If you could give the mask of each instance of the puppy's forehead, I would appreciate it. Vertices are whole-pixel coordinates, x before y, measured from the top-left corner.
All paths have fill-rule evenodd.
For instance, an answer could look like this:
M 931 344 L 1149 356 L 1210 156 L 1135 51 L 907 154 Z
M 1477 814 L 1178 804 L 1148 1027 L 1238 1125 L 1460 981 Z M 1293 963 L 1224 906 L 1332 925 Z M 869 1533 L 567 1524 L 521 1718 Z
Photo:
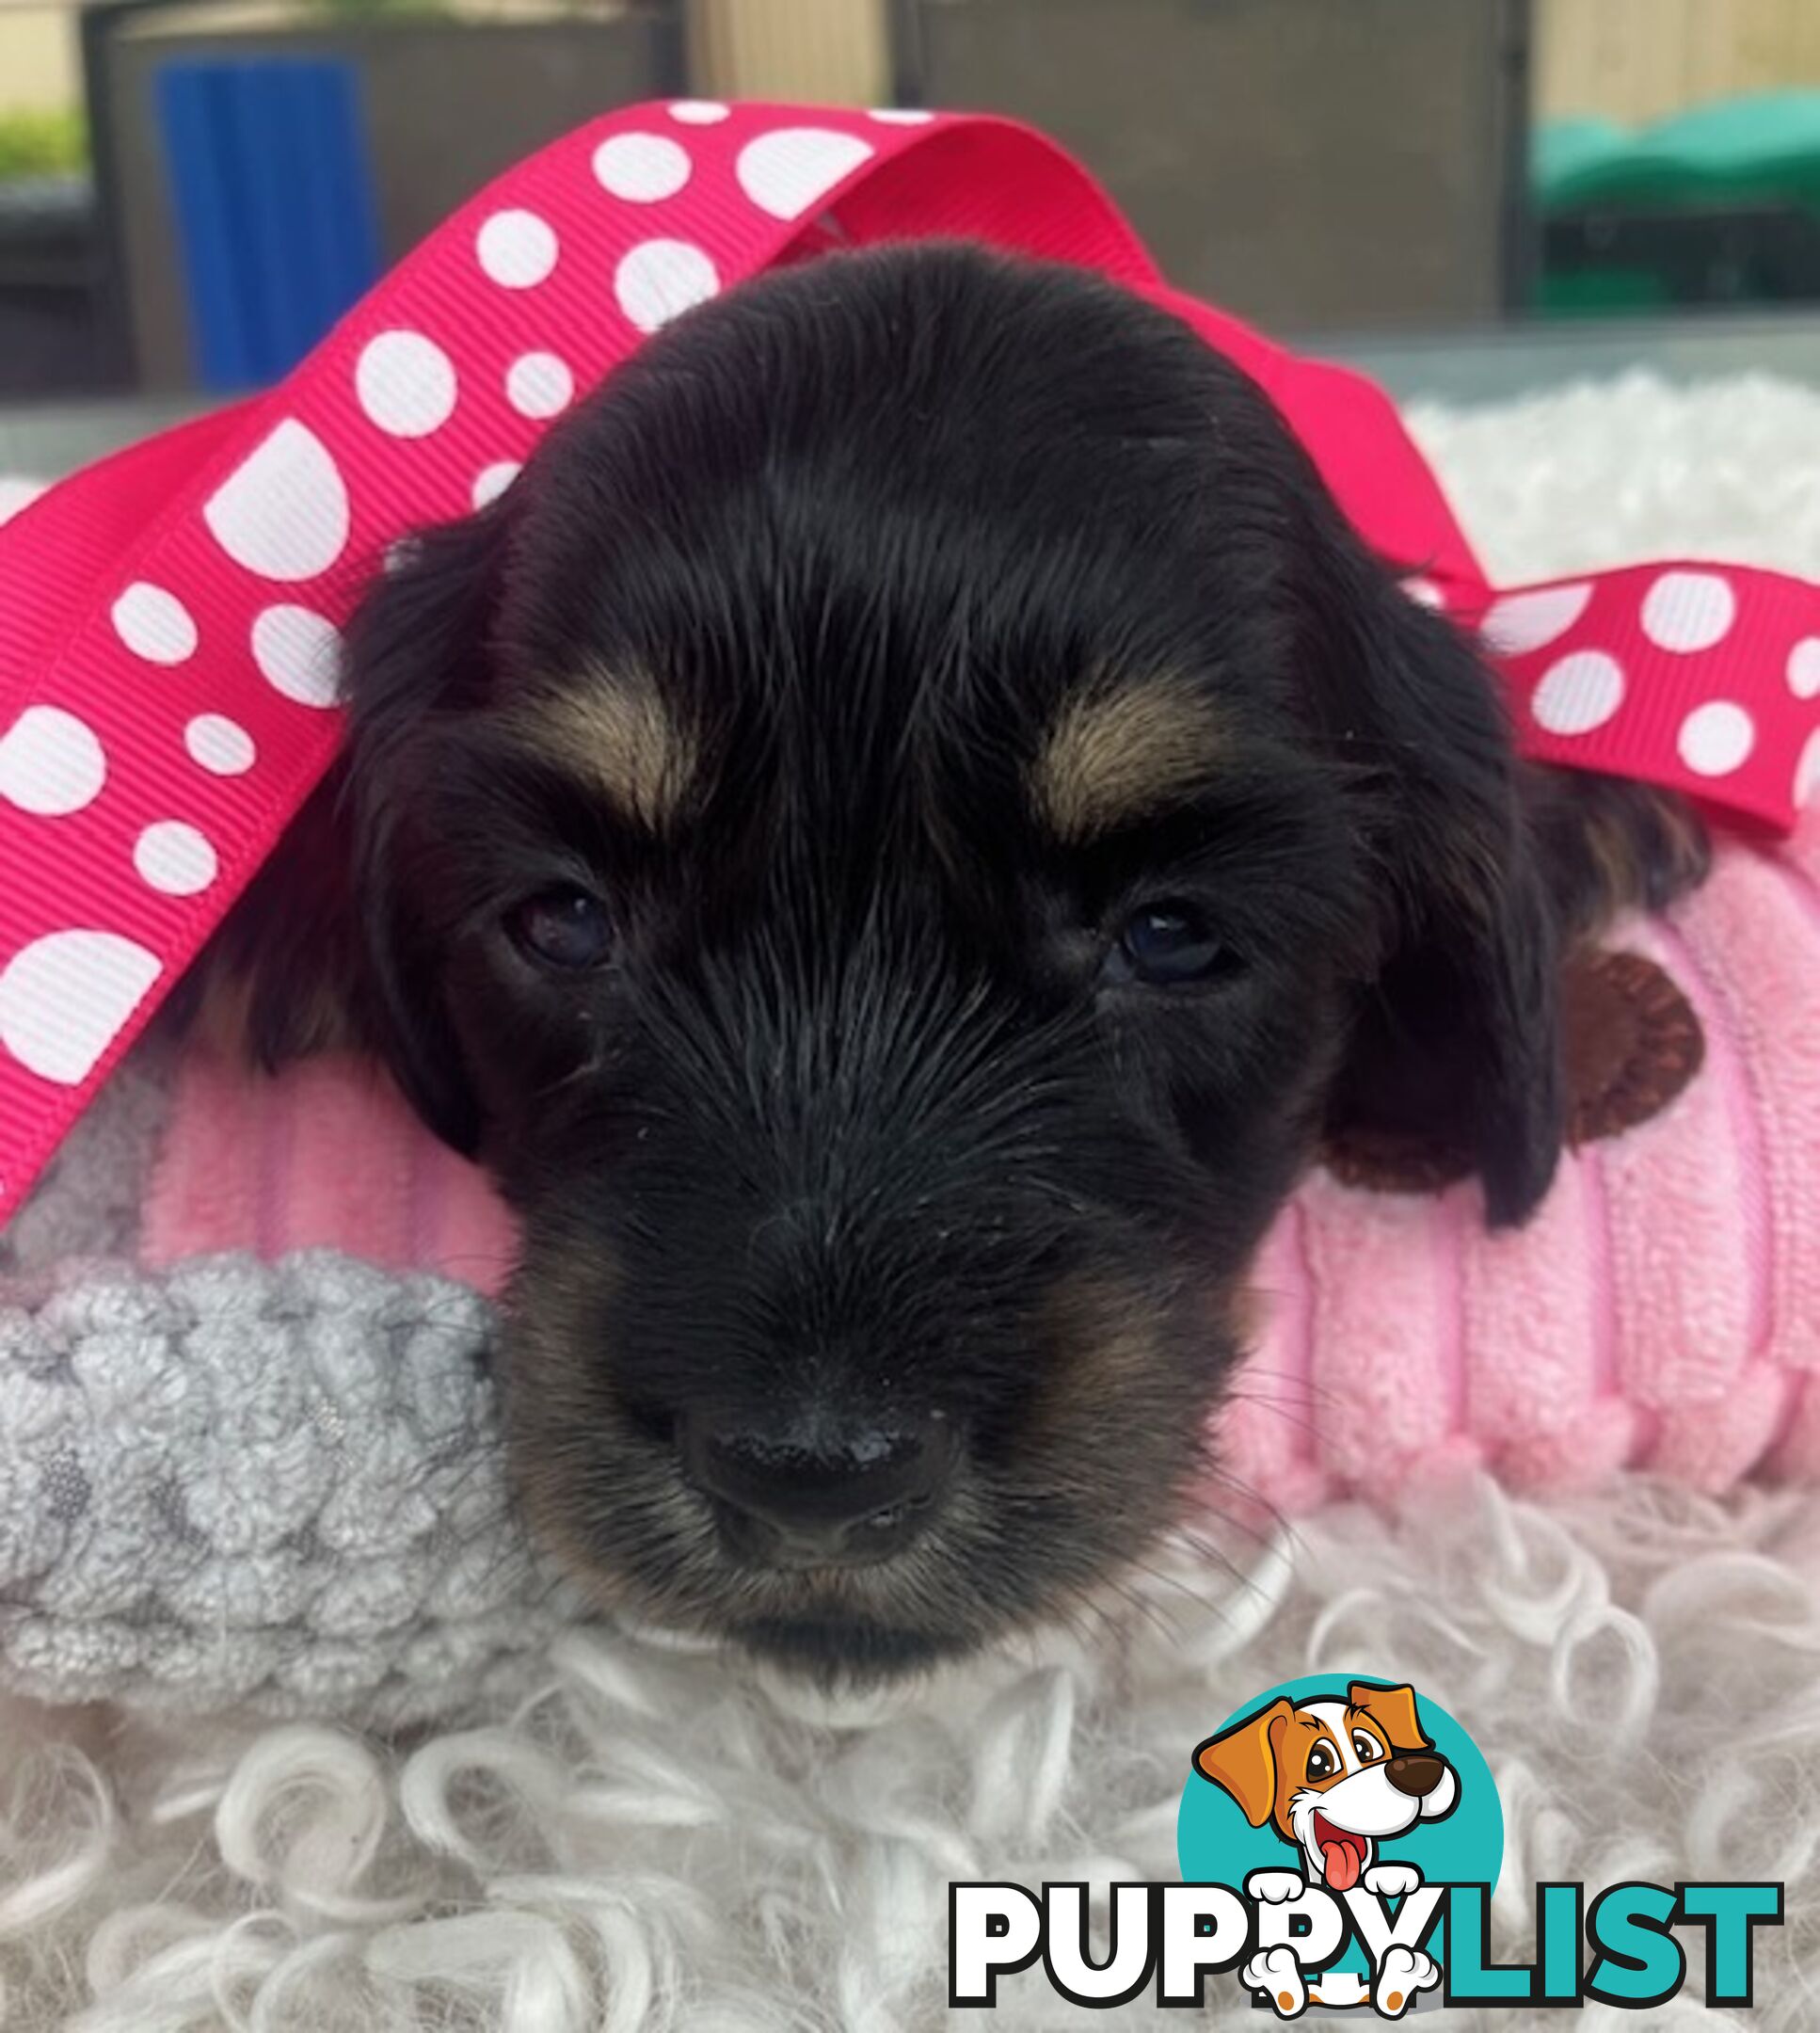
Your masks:
M 1343 1772 L 1357 1769 L 1359 1761 L 1351 1747 L 1349 1723 L 1346 1705 L 1339 1701 L 1321 1701 L 1298 1705 L 1297 1720 L 1300 1730 L 1311 1744 L 1317 1739 L 1330 1741 L 1337 1753 Z
M 962 250 L 838 258 L 732 293 L 663 334 L 552 435 L 520 489 L 505 631 L 519 668 L 559 697 L 537 736 L 637 824 L 661 826 L 709 806 L 726 782 L 746 798 L 768 784 L 791 819 L 873 829 L 878 814 L 918 822 L 911 790 L 954 840 L 1028 814 L 1049 843 L 1072 848 L 1144 818 L 1225 766 L 1237 714 L 1254 721 L 1280 663 L 1282 452 L 1267 405 L 1170 316 L 1070 272 L 1005 264 Z M 1216 712 L 1209 673 L 1244 674 Z

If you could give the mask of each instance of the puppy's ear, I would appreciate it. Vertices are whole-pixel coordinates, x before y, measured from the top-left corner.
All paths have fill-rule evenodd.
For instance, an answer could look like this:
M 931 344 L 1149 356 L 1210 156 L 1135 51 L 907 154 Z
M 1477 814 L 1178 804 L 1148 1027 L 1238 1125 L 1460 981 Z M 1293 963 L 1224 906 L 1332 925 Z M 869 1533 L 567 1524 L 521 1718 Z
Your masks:
M 503 506 L 408 540 L 393 568 L 373 583 L 348 629 L 340 690 L 350 715 L 343 752 L 297 814 L 172 1000 L 171 1020 L 269 1071 L 327 1049 L 353 1049 L 381 1056 L 433 1129 L 460 1150 L 471 1151 L 478 1133 L 477 1112 L 435 983 L 433 942 L 420 902 L 428 892 L 412 865 L 421 854 L 410 818 L 423 769 L 423 738 L 432 719 L 481 696 L 503 534 Z
M 1193 1765 L 1200 1774 L 1228 1793 L 1237 1803 L 1252 1828 L 1262 1827 L 1272 1816 L 1276 1804 L 1278 1747 L 1283 1731 L 1294 1715 L 1289 1700 L 1280 1697 L 1274 1703 L 1199 1745 L 1194 1754 Z
M 1313 632 L 1302 659 L 1324 744 L 1343 764 L 1382 900 L 1378 974 L 1363 998 L 1349 1054 L 1333 1097 L 1329 1132 L 1352 1143 L 1420 1144 L 1482 1176 L 1489 1219 L 1498 1226 L 1523 1222 L 1549 1188 L 1559 1155 L 1564 1119 L 1558 936 L 1524 805 L 1510 734 L 1497 680 L 1461 630 L 1412 600 L 1343 529 L 1327 529 L 1306 596 Z
M 1414 1691 L 1409 1685 L 1389 1686 L 1354 1682 L 1347 1688 L 1348 1705 L 1369 1716 L 1380 1725 L 1394 1752 L 1427 1751 L 1433 1747 L 1421 1728 Z
M 436 841 L 423 815 L 436 755 L 436 725 L 484 700 L 507 527 L 507 505 L 502 501 L 466 520 L 413 536 L 392 568 L 372 586 L 350 626 L 344 684 L 350 717 L 341 797 L 349 833 L 354 890 L 361 910 L 369 1028 L 399 1083 L 429 1126 L 457 1151 L 471 1155 L 480 1138 L 479 1109 L 440 983 L 439 930 L 429 916 Z

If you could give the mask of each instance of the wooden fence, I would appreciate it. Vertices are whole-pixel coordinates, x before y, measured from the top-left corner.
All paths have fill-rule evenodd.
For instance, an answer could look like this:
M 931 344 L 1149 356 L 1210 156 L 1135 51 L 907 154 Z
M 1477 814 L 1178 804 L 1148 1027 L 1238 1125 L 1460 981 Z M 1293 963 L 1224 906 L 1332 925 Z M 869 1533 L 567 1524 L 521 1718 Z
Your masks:
M 1537 0 L 1535 33 L 1536 110 L 1541 119 L 1597 114 L 1628 123 L 1652 120 L 1692 104 L 1741 93 L 1796 86 L 1820 89 L 1820 0 Z

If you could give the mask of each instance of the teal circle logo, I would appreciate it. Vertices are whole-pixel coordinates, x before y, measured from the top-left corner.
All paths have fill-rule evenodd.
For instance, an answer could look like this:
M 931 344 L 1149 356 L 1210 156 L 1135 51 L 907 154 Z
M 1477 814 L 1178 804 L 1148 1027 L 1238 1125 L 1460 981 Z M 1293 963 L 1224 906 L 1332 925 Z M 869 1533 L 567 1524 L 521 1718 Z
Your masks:
M 1284 1829 L 1300 1826 L 1329 1865 L 1324 1874 L 1335 1890 L 1366 1865 L 1413 1864 L 1427 1883 L 1496 1883 L 1503 1855 L 1503 1814 L 1490 1769 L 1471 1738 L 1451 1714 L 1414 1688 L 1365 1674 L 1300 1676 L 1262 1691 L 1210 1732 L 1207 1743 L 1218 1745 L 1189 1773 L 1177 1819 L 1178 1860 L 1184 1881 L 1225 1884 L 1240 1892 L 1254 1871 L 1290 1871 L 1311 1876 L 1310 1852 Z M 1445 1777 L 1429 1797 L 1408 1799 L 1408 1827 L 1377 1833 L 1402 1812 L 1394 1793 L 1379 1786 L 1363 1841 L 1313 1817 L 1311 1797 L 1341 1799 L 1348 1773 L 1322 1768 L 1352 1762 L 1354 1732 L 1365 1749 L 1442 1759 L 1453 1774 L 1452 1798 L 1444 1812 L 1421 1812 L 1439 1805 L 1447 1786 Z M 1334 1823 L 1350 1818 L 1336 1809 Z

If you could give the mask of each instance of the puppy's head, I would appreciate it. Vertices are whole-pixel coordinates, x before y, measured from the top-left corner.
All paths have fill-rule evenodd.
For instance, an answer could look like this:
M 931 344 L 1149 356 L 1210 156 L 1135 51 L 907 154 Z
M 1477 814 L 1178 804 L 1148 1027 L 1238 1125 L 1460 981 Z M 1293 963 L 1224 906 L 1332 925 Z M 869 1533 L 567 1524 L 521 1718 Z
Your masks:
M 1231 1796 L 1254 1828 L 1269 1823 L 1284 1841 L 1302 1851 L 1307 1878 L 1347 1891 L 1374 1861 L 1379 1841 L 1409 1832 L 1419 1820 L 1444 1818 L 1458 1801 L 1458 1777 L 1421 1729 L 1414 1690 L 1409 1686 L 1352 1682 L 1344 1700 L 1274 1701 L 1197 1747 L 1194 1769 Z
M 1173 319 L 1078 274 L 932 246 L 828 259 L 740 290 L 662 333 L 556 430 L 501 502 L 424 540 L 372 595 L 352 638 L 350 786 L 373 985 L 392 1062 L 431 1123 L 491 1165 L 525 1223 L 504 1357 L 511 1444 L 532 1516 L 600 1594 L 802 1665 L 890 1670 L 966 1647 L 1086 1592 L 1171 1519 L 1235 1351 L 1245 1265 L 1336 1102 L 1364 1010 L 1398 1037 L 1438 1008 L 1450 1048 L 1472 1044 L 1461 1095 L 1497 1210 L 1518 1212 L 1545 1180 L 1557 1136 L 1546 937 L 1516 827 L 1508 745 L 1489 685 L 1461 641 L 1363 554 L 1264 398 Z

